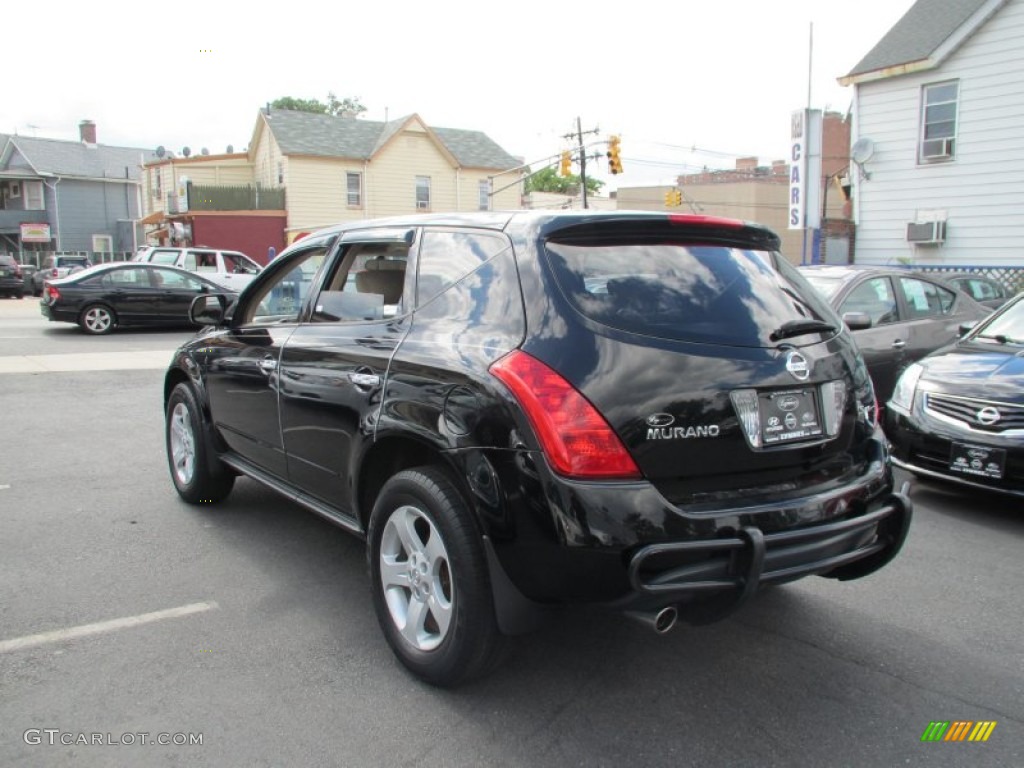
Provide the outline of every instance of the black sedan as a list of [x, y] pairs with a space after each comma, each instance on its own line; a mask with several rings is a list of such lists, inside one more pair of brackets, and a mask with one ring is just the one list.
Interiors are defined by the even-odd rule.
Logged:
[[985, 318], [991, 311], [963, 293], [955, 290], [941, 279], [899, 268], [821, 265], [800, 267], [800, 271], [828, 300], [854, 334], [872, 379], [878, 404], [882, 405], [889, 399], [898, 376], [910, 364], [957, 339], [960, 325]]
[[911, 365], [899, 380], [887, 410], [885, 430], [893, 446], [893, 462], [913, 473], [1024, 497], [1024, 296], [1019, 296], [985, 321], [979, 324], [954, 345]]
[[135, 263], [115, 263], [92, 267], [64, 278], [48, 281], [40, 303], [40, 312], [50, 320], [76, 323], [88, 334], [106, 334], [119, 326], [134, 325], [189, 326], [189, 308], [195, 297], [206, 293], [226, 293], [224, 288], [202, 277], [175, 267]]

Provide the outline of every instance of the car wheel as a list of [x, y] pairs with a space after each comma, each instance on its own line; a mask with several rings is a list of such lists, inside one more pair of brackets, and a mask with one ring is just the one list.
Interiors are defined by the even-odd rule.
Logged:
[[32, 292], [34, 297], [40, 297], [42, 294], [42, 288], [40, 287], [33, 286]]
[[166, 451], [172, 480], [179, 495], [186, 501], [193, 504], [215, 503], [224, 499], [232, 489], [235, 477], [226, 467], [211, 469], [212, 448], [208, 443], [201, 421], [201, 416], [198, 404], [192, 389], [188, 384], [180, 383], [173, 390], [168, 402], [165, 427], [166, 437]]
[[79, 325], [86, 333], [97, 335], [109, 333], [116, 327], [117, 321], [114, 311], [105, 305], [94, 304], [85, 308], [79, 318]]
[[402, 664], [423, 681], [440, 686], [453, 686], [488, 672], [500, 657], [505, 640], [498, 630], [481, 535], [463, 498], [443, 472], [431, 466], [399, 472], [384, 485], [374, 505], [369, 526], [368, 564], [376, 614], [388, 643]]

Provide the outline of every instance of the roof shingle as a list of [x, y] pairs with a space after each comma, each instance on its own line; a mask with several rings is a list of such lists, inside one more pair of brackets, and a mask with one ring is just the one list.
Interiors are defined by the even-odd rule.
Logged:
[[974, 14], [990, 0], [918, 0], [845, 77], [850, 77], [924, 60], [930, 56]]
[[[406, 123], [409, 117], [383, 122], [289, 110], [274, 109], [265, 117], [282, 153], [286, 155], [295, 154], [368, 160]], [[506, 170], [517, 166], [521, 163], [481, 131], [431, 127], [432, 131], [461, 166], [465, 167]]]

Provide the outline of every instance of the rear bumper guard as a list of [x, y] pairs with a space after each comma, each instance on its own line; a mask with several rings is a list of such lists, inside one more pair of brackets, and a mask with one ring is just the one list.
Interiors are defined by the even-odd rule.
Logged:
[[[629, 561], [628, 576], [636, 599], [666, 605], [720, 592], [732, 592], [730, 596], [715, 595], [713, 600], [699, 600], [683, 615], [693, 623], [704, 623], [722, 618], [746, 603], [761, 585], [781, 583], [812, 574], [845, 580], [859, 578], [880, 569], [897, 554], [906, 538], [912, 514], [912, 503], [906, 495], [894, 492], [877, 509], [855, 518], [799, 529], [766, 534], [753, 525], [739, 529], [734, 537], [701, 541], [651, 544], [638, 550]], [[705, 556], [700, 562], [662, 570], [651, 569], [652, 559], [666, 554]]]

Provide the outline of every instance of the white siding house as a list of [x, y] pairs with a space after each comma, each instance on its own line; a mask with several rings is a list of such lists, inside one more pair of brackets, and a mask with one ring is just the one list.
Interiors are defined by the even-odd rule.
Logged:
[[851, 140], [854, 158], [863, 161], [851, 169], [856, 226], [856, 263], [1008, 268], [1024, 266], [1024, 0], [919, 0], [840, 83], [854, 86], [854, 122]]

